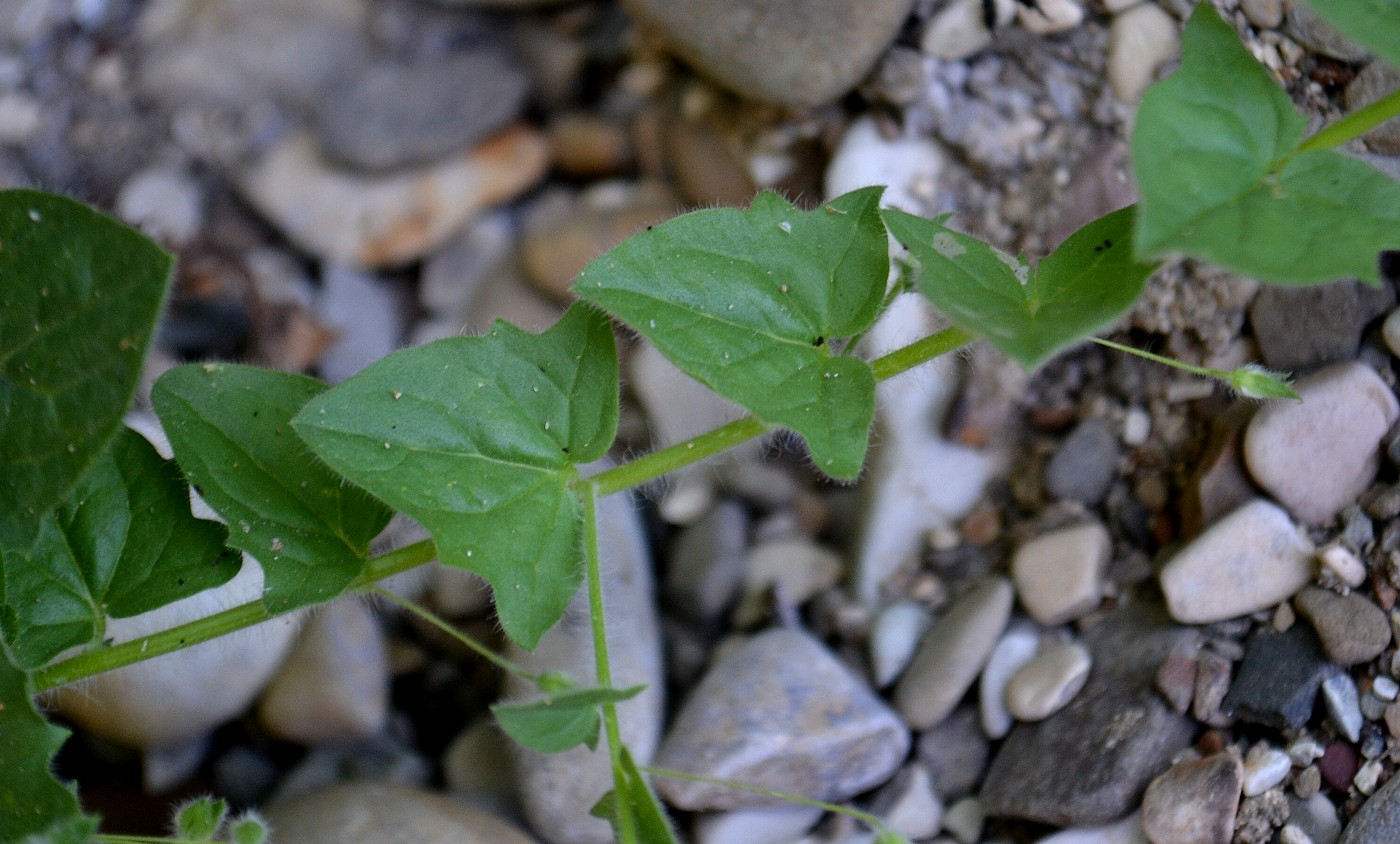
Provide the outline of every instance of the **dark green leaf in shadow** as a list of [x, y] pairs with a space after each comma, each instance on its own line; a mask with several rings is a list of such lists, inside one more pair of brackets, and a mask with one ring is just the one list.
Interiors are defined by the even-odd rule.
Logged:
[[325, 384], [308, 377], [238, 365], [214, 363], [173, 368], [156, 382], [152, 399], [176, 458], [187, 478], [229, 525], [229, 544], [250, 554], [261, 563], [265, 576], [264, 604], [274, 613], [325, 601], [340, 594], [363, 570], [369, 541], [381, 531], [392, 514], [381, 504], [327, 468], [294, 433], [290, 420], [311, 398], [325, 391]]
[[638, 841], [644, 844], [679, 844], [675, 830], [650, 785], [638, 768], [628, 748], [624, 746], [620, 751], [624, 787], [621, 801], [617, 790], [609, 791], [591, 810], [590, 815], [609, 821], [619, 840], [622, 836], [619, 812], [628, 812], [632, 820], [631, 826], [636, 832]]
[[227, 582], [240, 570], [239, 554], [225, 548], [226, 528], [217, 522], [195, 518], [190, 512], [189, 492], [174, 462], [164, 460], [140, 434], [124, 427], [107, 450], [80, 480], [67, 500], [44, 517], [37, 541], [25, 550], [0, 550], [0, 573], [6, 599], [0, 621], [18, 664], [37, 669], [67, 648], [90, 643], [104, 635], [107, 616], [128, 618]]
[[129, 406], [174, 265], [172, 257], [139, 233], [73, 200], [29, 190], [0, 190], [0, 467], [0, 545], [26, 547], [36, 534], [40, 517], [60, 502], [117, 431]]

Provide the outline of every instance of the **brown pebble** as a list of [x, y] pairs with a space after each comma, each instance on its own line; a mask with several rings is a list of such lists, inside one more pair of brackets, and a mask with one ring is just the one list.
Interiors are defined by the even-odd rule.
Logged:
[[598, 178], [620, 174], [633, 163], [633, 150], [629, 127], [597, 116], [581, 113], [566, 113], [556, 117], [547, 129], [553, 163], [556, 169], [565, 175], [586, 178]]
[[1135, 481], [1133, 487], [1134, 494], [1138, 501], [1151, 513], [1159, 513], [1165, 510], [1170, 500], [1170, 494], [1164, 478], [1159, 473], [1152, 473], [1144, 476]]
[[1000, 515], [994, 507], [984, 504], [978, 506], [961, 521], [959, 531], [966, 542], [977, 547], [985, 547], [991, 545], [1000, 537], [1002, 526]]
[[1209, 756], [1221, 752], [1228, 744], [1228, 735], [1221, 731], [1212, 729], [1204, 732], [1197, 741], [1195, 747], [1204, 756]]
[[1230, 685], [1232, 663], [1227, 659], [1213, 652], [1204, 652], [1198, 658], [1192, 713], [1197, 720], [1212, 726], [1227, 726], [1232, 720], [1221, 713], [1220, 707]]
[[1383, 718], [1390, 735], [1395, 738], [1400, 738], [1400, 701], [1396, 701], [1388, 705], [1384, 711]]
[[1338, 741], [1329, 745], [1317, 764], [1323, 781], [1330, 787], [1342, 793], [1346, 793], [1359, 767], [1359, 758], [1356, 750], [1349, 743]]
[[1062, 431], [1069, 427], [1076, 419], [1077, 415], [1074, 407], [1069, 405], [1047, 407], [1037, 406], [1030, 410], [1030, 424], [1038, 431], [1049, 433], [1054, 433]]
[[1371, 574], [1372, 587], [1378, 604], [1383, 611], [1388, 612], [1395, 606], [1400, 593], [1387, 579], [1381, 570], [1374, 570]]
[[1190, 706], [1195, 692], [1197, 669], [1196, 657], [1199, 649], [1198, 643], [1190, 640], [1181, 640], [1165, 657], [1155, 676], [1154, 685], [1167, 701], [1174, 711], [1184, 715]]
[[1346, 667], [1370, 661], [1384, 651], [1391, 641], [1391, 630], [1385, 614], [1373, 603], [1357, 593], [1343, 596], [1317, 587], [1306, 587], [1293, 600], [1299, 614], [1308, 620], [1317, 632], [1328, 658], [1339, 665]]
[[1147, 786], [1142, 805], [1142, 823], [1145, 834], [1155, 844], [1230, 844], [1240, 800], [1243, 773], [1240, 761], [1231, 754], [1218, 753], [1207, 758], [1178, 763]]

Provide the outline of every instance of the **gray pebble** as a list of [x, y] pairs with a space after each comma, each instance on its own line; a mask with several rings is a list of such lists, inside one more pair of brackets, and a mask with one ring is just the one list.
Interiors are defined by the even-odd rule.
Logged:
[[1250, 321], [1265, 364], [1271, 368], [1292, 372], [1355, 358], [1365, 326], [1385, 311], [1393, 301], [1393, 294], [1367, 286], [1352, 279], [1329, 284], [1306, 287], [1289, 287], [1270, 285], [1262, 287], [1250, 308]]
[[1315, 587], [1308, 587], [1298, 594], [1293, 601], [1299, 613], [1310, 621], [1320, 638], [1325, 652], [1330, 660], [1344, 667], [1367, 662], [1381, 654], [1391, 641], [1391, 629], [1384, 612], [1375, 604], [1356, 593], [1341, 595]]
[[736, 502], [726, 499], [719, 502], [697, 521], [681, 530], [673, 545], [664, 579], [663, 591], [672, 607], [693, 620], [713, 622], [719, 620], [736, 598], [747, 566], [747, 543], [749, 520], [746, 510]]
[[977, 710], [969, 705], [959, 709], [941, 723], [921, 735], [917, 744], [917, 757], [929, 771], [935, 790], [944, 800], [955, 800], [970, 793], [980, 780], [989, 760], [990, 750], [987, 738], [979, 728]]
[[1300, 44], [1318, 53], [1341, 61], [1353, 63], [1362, 61], [1369, 57], [1369, 51], [1346, 37], [1304, 3], [1294, 3], [1287, 15], [1287, 32]]
[[1046, 467], [1045, 480], [1047, 489], [1054, 498], [1079, 501], [1091, 507], [1103, 501], [1116, 474], [1119, 455], [1119, 440], [1107, 420], [1093, 418], [1080, 423], [1058, 448]]

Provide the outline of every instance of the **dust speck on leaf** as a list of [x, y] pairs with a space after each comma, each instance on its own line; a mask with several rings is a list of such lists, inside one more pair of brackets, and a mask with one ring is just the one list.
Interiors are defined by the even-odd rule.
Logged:
[[932, 244], [933, 248], [941, 255], [946, 258], [953, 259], [965, 253], [965, 248], [960, 244], [949, 234], [945, 232], [936, 234], [933, 239]]

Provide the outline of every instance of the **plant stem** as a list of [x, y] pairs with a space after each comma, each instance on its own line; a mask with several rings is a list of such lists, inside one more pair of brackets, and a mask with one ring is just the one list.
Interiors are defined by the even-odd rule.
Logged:
[[[598, 486], [595, 482], [586, 484], [579, 491], [583, 507], [585, 565], [597, 680], [599, 686], [611, 689], [613, 685], [607, 640], [598, 543]], [[622, 844], [636, 844], [636, 834], [632, 814], [624, 809], [623, 802], [627, 793], [626, 775], [621, 760], [622, 744], [615, 702], [608, 701], [601, 704], [618, 808], [617, 814], [618, 832]]]
[[[206, 641], [274, 618], [258, 600], [151, 635], [111, 647], [93, 649], [34, 672], [33, 680], [36, 693]], [[679, 468], [732, 447], [767, 432], [768, 426], [750, 415], [716, 429], [606, 471], [579, 485], [591, 488], [600, 497], [640, 486]], [[874, 360], [870, 364], [878, 381], [883, 381], [970, 342], [974, 337], [961, 329], [952, 326]], [[346, 591], [367, 591], [384, 578], [434, 560], [438, 555], [431, 540], [424, 540], [368, 560], [364, 571]]]
[[817, 807], [829, 812], [846, 815], [861, 821], [876, 830], [884, 830], [884, 823], [880, 818], [865, 812], [847, 807], [798, 795], [787, 793], [729, 780], [714, 778], [673, 770], [641, 765], [637, 769], [653, 776], [665, 777], [721, 786], [739, 791], [743, 791], [801, 804]]
[[[259, 599], [176, 627], [110, 647], [93, 649], [36, 671], [33, 678], [35, 692], [41, 692], [91, 676], [188, 647], [275, 618]], [[380, 579], [413, 568], [436, 558], [436, 549], [430, 541], [422, 541], [369, 560], [365, 570], [346, 591], [361, 591], [369, 589]]]
[[541, 676], [527, 671], [446, 622], [435, 614], [412, 602], [382, 588], [376, 586], [369, 591], [396, 604], [447, 634], [502, 670], [528, 682], [538, 684]]
[[1294, 154], [1304, 153], [1333, 148], [1363, 134], [1381, 124], [1400, 115], [1400, 90], [1396, 90], [1351, 114], [1324, 128], [1302, 142]]
[[1213, 379], [1228, 377], [1227, 373], [1201, 366], [1195, 365], [1102, 338], [1096, 337], [1090, 337], [1091, 342], [1125, 353], [1146, 359], [1193, 374]]

